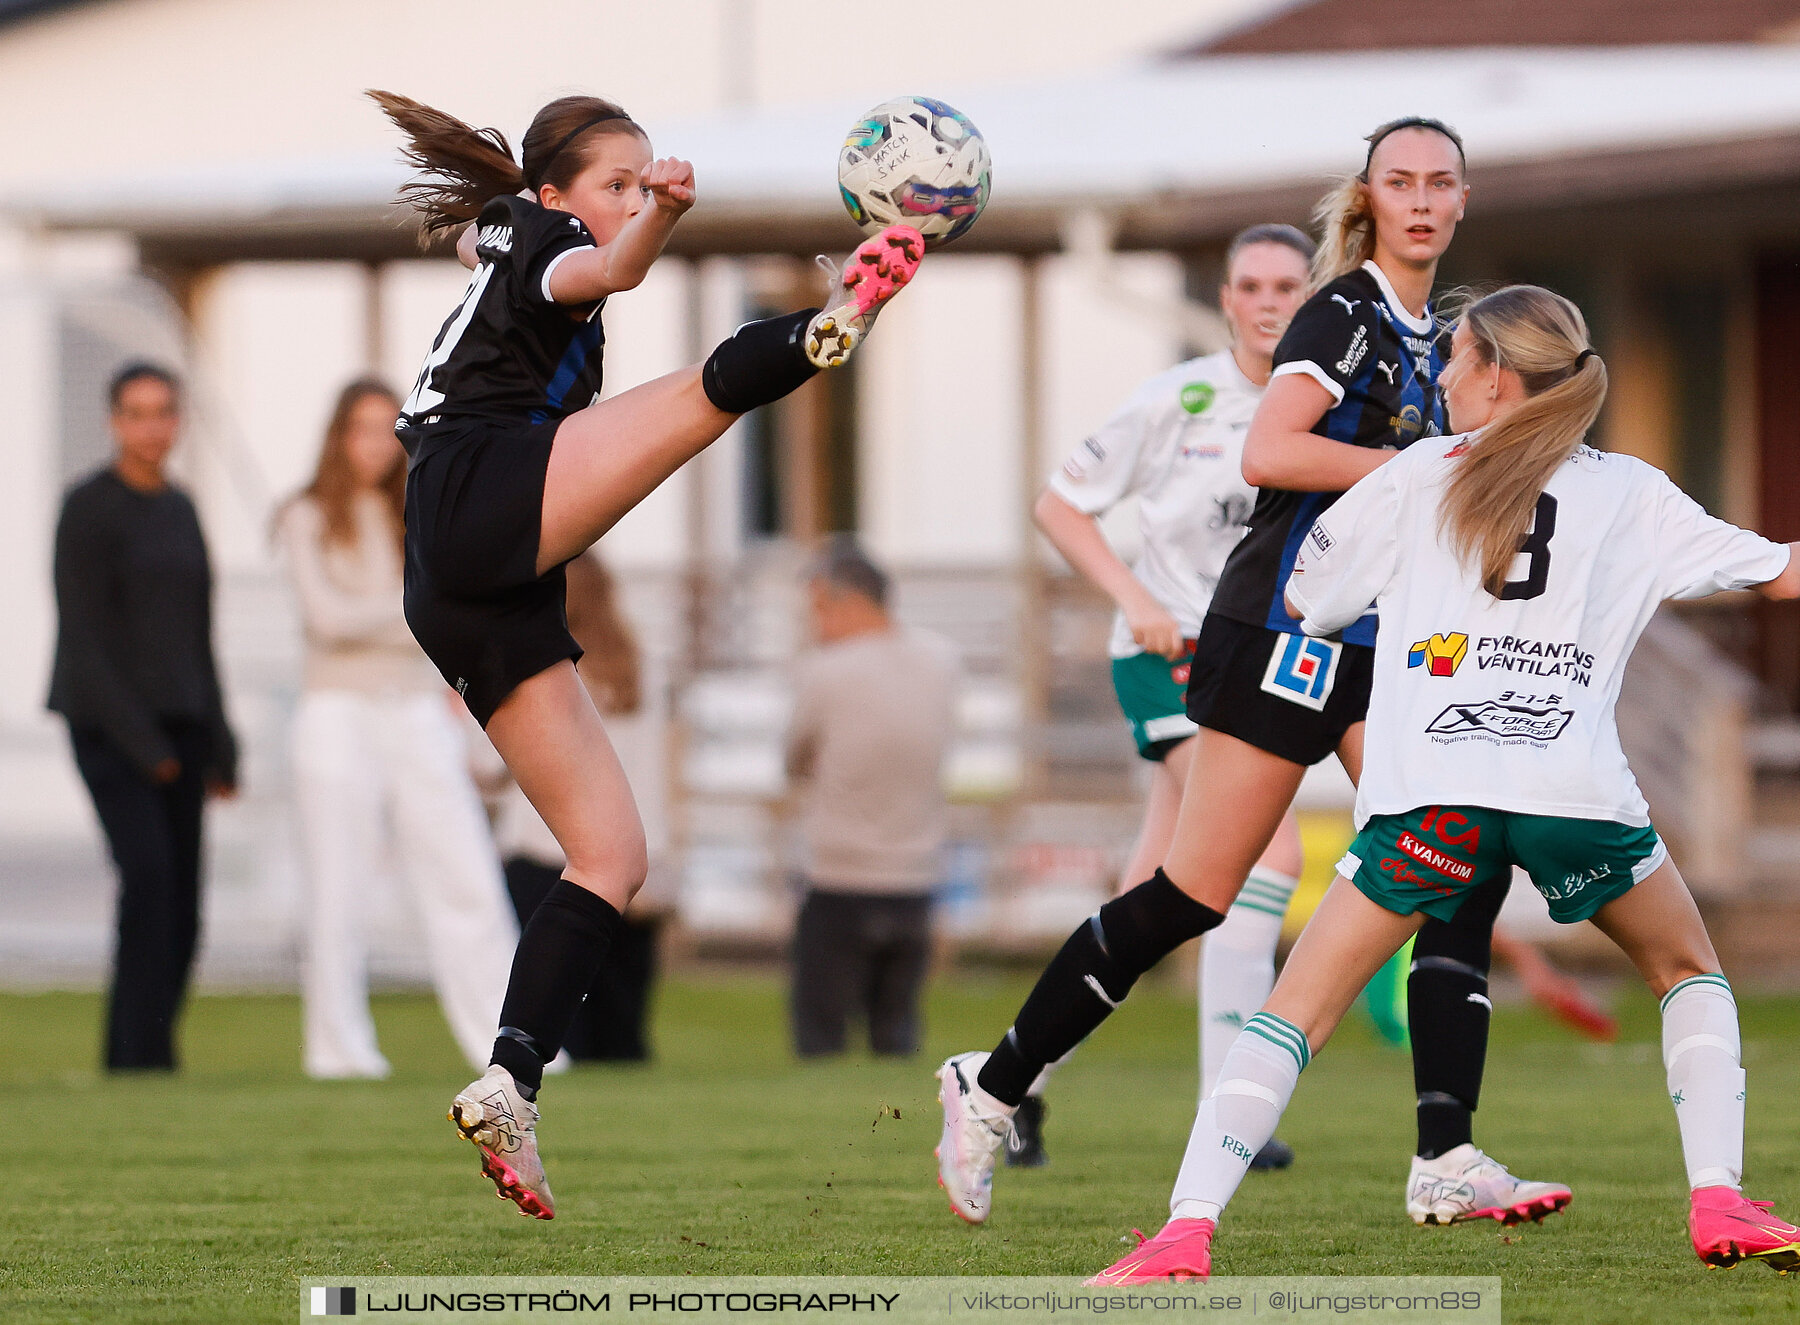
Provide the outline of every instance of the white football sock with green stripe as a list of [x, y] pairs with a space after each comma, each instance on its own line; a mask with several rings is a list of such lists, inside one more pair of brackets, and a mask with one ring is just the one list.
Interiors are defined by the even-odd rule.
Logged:
[[1274, 985], [1275, 955], [1286, 910], [1298, 882], [1295, 878], [1259, 867], [1251, 872], [1239, 896], [1229, 909], [1224, 922], [1203, 937], [1199, 984], [1201, 1099], [1210, 1094], [1221, 1065], [1240, 1031], [1267, 1000]]
[[1250, 1162], [1272, 1136], [1311, 1054], [1305, 1037], [1298, 1027], [1274, 1015], [1260, 1012], [1251, 1017], [1225, 1057], [1215, 1089], [1201, 1105], [1171, 1199], [1172, 1218], [1217, 1218], [1241, 1182]]
[[1687, 979], [1674, 986], [1662, 999], [1662, 1045], [1669, 1093], [1676, 1111], [1690, 1188], [1741, 1185], [1746, 1079], [1741, 1066], [1741, 1046], [1736, 1003], [1729, 984], [1721, 974], [1706, 974]]

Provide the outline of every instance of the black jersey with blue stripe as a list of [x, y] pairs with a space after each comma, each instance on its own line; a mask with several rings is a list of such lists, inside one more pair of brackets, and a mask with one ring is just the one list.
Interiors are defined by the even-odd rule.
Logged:
[[557, 420], [597, 400], [602, 384], [604, 336], [600, 316], [604, 300], [583, 306], [558, 305], [550, 295], [550, 277], [558, 263], [570, 254], [594, 248], [594, 240], [579, 218], [517, 195], [491, 199], [477, 219], [477, 264], [461, 302], [445, 322], [398, 419], [397, 434], [414, 460], [429, 447], [429, 439], [473, 422], [525, 425]]
[[[1274, 353], [1274, 374], [1303, 373], [1322, 384], [1335, 401], [1311, 431], [1356, 446], [1402, 449], [1420, 438], [1445, 432], [1445, 415], [1437, 381], [1448, 353], [1448, 337], [1428, 307], [1422, 319], [1408, 313], [1373, 262], [1322, 286], [1298, 311]], [[1236, 621], [1297, 634], [1300, 625], [1287, 614], [1281, 595], [1300, 545], [1317, 516], [1336, 500], [1338, 492], [1299, 492], [1262, 487], [1245, 534], [1228, 559], [1209, 609]], [[1341, 633], [1345, 642], [1372, 646], [1376, 635], [1373, 611]]]

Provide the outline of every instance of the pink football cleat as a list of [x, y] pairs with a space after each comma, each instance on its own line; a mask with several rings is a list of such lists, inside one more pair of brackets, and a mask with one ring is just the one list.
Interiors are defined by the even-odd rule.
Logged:
[[1730, 1267], [1744, 1259], [1760, 1259], [1783, 1276], [1800, 1266], [1800, 1228], [1772, 1214], [1772, 1202], [1746, 1200], [1739, 1189], [1714, 1186], [1695, 1189], [1691, 1194], [1689, 1225], [1693, 1244], [1699, 1258], [1710, 1267]]
[[1086, 1286], [1108, 1287], [1169, 1281], [1182, 1282], [1206, 1279], [1210, 1273], [1210, 1244], [1216, 1228], [1214, 1219], [1171, 1219], [1155, 1237], [1147, 1240], [1139, 1230], [1132, 1230], [1140, 1244], [1115, 1263], [1085, 1282]]
[[806, 355], [819, 368], [839, 368], [866, 335], [882, 306], [914, 277], [924, 254], [924, 241], [919, 231], [907, 225], [892, 225], [858, 246], [838, 273], [824, 257], [819, 260], [831, 274], [832, 288], [825, 308], [813, 318], [807, 329]]

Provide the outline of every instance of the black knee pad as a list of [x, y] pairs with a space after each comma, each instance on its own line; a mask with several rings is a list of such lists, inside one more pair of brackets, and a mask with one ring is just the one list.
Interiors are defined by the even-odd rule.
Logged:
[[1114, 1001], [1123, 998], [1137, 978], [1180, 945], [1220, 925], [1224, 916], [1184, 894], [1159, 868], [1151, 879], [1103, 905], [1089, 923], [1108, 964], [1108, 973], [1121, 984]]

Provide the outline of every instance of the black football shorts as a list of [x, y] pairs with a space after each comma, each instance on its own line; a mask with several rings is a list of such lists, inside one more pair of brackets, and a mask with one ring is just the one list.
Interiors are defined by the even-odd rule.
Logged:
[[529, 425], [465, 424], [432, 435], [409, 470], [406, 492], [405, 617], [422, 648], [484, 728], [498, 706], [520, 682], [566, 659], [578, 659], [582, 652], [566, 625], [564, 572], [560, 566], [541, 576], [536, 573], [544, 484], [557, 421]]
[[1335, 753], [1348, 728], [1366, 718], [1373, 668], [1373, 648], [1281, 632], [1208, 613], [1196, 644], [1186, 699], [1188, 716], [1199, 726], [1227, 734], [1291, 762], [1310, 766]]

